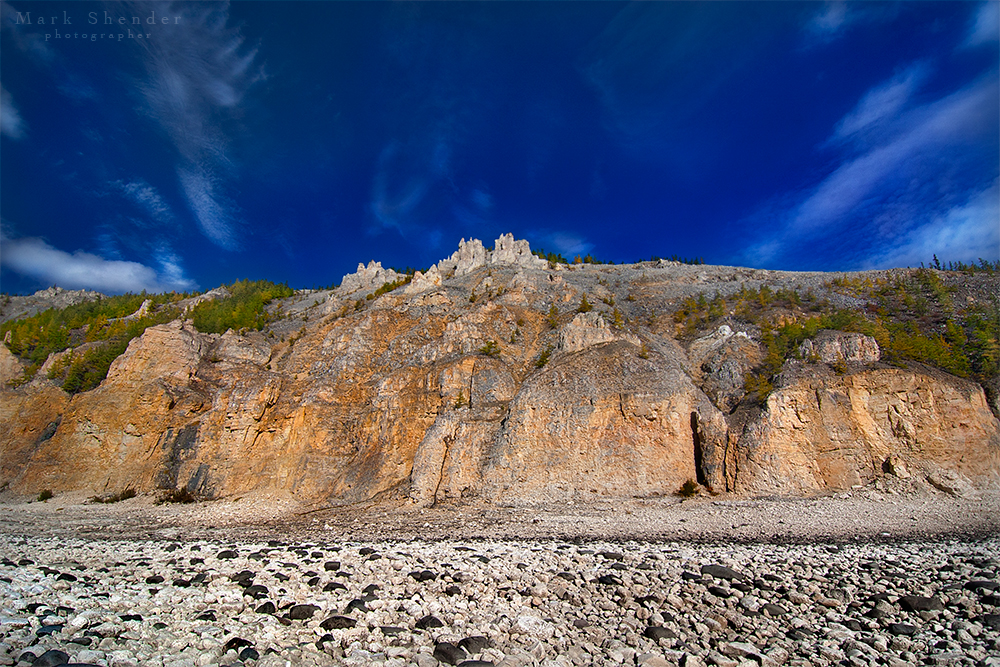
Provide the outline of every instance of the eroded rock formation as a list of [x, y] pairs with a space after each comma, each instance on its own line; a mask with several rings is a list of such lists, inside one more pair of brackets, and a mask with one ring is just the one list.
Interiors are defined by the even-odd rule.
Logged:
[[[401, 277], [375, 263], [360, 267], [307, 318], [313, 297], [304, 293], [281, 305], [298, 314], [260, 333], [204, 335], [182, 320], [149, 329], [129, 346], [97, 389], [70, 397], [44, 377], [0, 395], [0, 485], [19, 491], [85, 489], [94, 493], [181, 488], [206, 496], [230, 496], [256, 490], [280, 491], [328, 502], [357, 502], [391, 492], [421, 505], [462, 497], [523, 502], [672, 494], [688, 479], [735, 494], [804, 494], [847, 489], [883, 477], [922, 479], [947, 492], [965, 494], [996, 483], [1000, 464], [1000, 427], [979, 385], [930, 369], [881, 365], [876, 341], [856, 334], [822, 332], [801, 349], [801, 360], [787, 362], [775, 389], [759, 407], [748, 402], [743, 381], [763, 357], [759, 337], [727, 326], [683, 345], [655, 318], [668, 296], [739, 284], [736, 269], [666, 264], [554, 267], [530, 254], [526, 243], [505, 235], [489, 251], [475, 239], [404, 287], [370, 300], [359, 298]], [[0, 375], [5, 381], [21, 373], [20, 362], [0, 348]], [[808, 275], [766, 273], [759, 280], [806, 280]], [[596, 308], [589, 313], [575, 312], [585, 294]]]

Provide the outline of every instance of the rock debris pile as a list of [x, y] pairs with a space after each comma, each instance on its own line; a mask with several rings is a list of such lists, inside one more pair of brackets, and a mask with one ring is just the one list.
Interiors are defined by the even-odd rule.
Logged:
[[56, 665], [68, 663], [122, 667], [385, 665], [393, 667], [451, 665], [510, 667], [592, 665], [763, 667], [774, 665], [1000, 665], [1000, 540], [781, 546], [765, 544], [719, 546], [641, 542], [429, 542], [316, 543], [110, 542], [12, 537], [0, 550], [0, 665]]

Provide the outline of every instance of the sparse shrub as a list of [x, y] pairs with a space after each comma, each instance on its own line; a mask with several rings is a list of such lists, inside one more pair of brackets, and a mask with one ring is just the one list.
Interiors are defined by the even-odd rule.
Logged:
[[558, 320], [558, 316], [559, 314], [558, 309], [555, 304], [552, 304], [548, 312], [548, 316], [547, 321], [551, 329], [556, 329], [559, 323]]
[[182, 488], [178, 489], [169, 489], [159, 502], [160, 504], [167, 503], [171, 503], [190, 504], [198, 501], [198, 497], [196, 495], [186, 488]]
[[496, 342], [492, 340], [489, 340], [478, 350], [479, 354], [496, 358], [500, 356], [500, 349]]
[[550, 359], [553, 348], [552, 346], [548, 346], [539, 356], [535, 363], [536, 368], [541, 369], [547, 364]]
[[385, 283], [378, 288], [366, 298], [371, 299], [375, 299], [382, 295], [394, 290], [399, 287], [410, 283], [414, 274], [410, 273], [400, 279], [392, 282]]
[[640, 348], [639, 353], [638, 351], [638, 356], [643, 359], [649, 359], [650, 356], [648, 347], [644, 342]]
[[458, 409], [468, 405], [468, 401], [465, 398], [463, 392], [460, 391], [456, 399], [454, 406], [455, 409]]
[[45, 502], [53, 497], [53, 493], [50, 489], [45, 489], [39, 493], [37, 500], [40, 502]]
[[568, 264], [569, 262], [560, 254], [551, 252], [547, 253], [542, 249], [532, 250], [533, 254], [543, 259], [547, 260], [549, 264], [549, 268], [553, 268], [557, 264]]
[[581, 300], [580, 304], [577, 309], [577, 313], [585, 313], [591, 311], [593, 307], [592, 306], [584, 295]]
[[758, 402], [763, 403], [774, 388], [771, 377], [763, 372], [752, 372], [745, 375], [744, 382], [744, 391], [755, 398]]
[[616, 307], [613, 312], [613, 316], [612, 325], [615, 329], [623, 329], [625, 322], [622, 314]]
[[116, 503], [127, 499], [134, 498], [137, 494], [136, 489], [129, 487], [115, 494], [100, 496], [94, 496], [89, 499], [92, 502], [103, 504], [107, 504]]
[[694, 480], [689, 479], [685, 481], [677, 492], [678, 495], [684, 498], [689, 498], [698, 494], [699, 486]]

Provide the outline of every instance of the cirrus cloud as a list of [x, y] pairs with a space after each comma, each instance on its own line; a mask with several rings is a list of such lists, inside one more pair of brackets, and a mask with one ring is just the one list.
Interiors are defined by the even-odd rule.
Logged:
[[955, 91], [920, 104], [913, 104], [913, 93], [927, 73], [924, 64], [914, 64], [902, 74], [871, 89], [837, 125], [824, 146], [842, 153], [830, 172], [810, 188], [784, 194], [746, 220], [745, 224], [777, 223], [743, 253], [742, 260], [759, 266], [801, 261], [802, 246], [837, 247], [842, 259], [858, 266], [887, 266], [914, 262], [920, 252], [932, 247], [931, 253], [953, 260], [996, 259], [998, 249], [991, 230], [997, 228], [996, 208], [988, 206], [989, 196], [995, 196], [996, 166], [987, 171], [977, 168], [985, 151], [997, 144], [997, 103], [1000, 87], [995, 70]]
[[238, 209], [225, 192], [239, 169], [231, 151], [232, 136], [241, 114], [240, 107], [249, 88], [264, 76], [259, 65], [255, 65], [257, 49], [245, 47], [240, 30], [229, 26], [229, 2], [202, 4], [158, 3], [157, 14], [183, 16], [183, 29], [163, 32], [159, 39], [142, 42], [147, 77], [136, 85], [143, 99], [143, 112], [162, 128], [182, 158], [176, 166], [177, 177], [185, 193], [190, 210], [206, 238], [225, 250], [237, 250], [241, 222]]
[[982, 3], [978, 9], [968, 36], [963, 46], [968, 47], [974, 47], [991, 43], [1000, 40], [1000, 4], [994, 0]]
[[13, 98], [5, 88], [0, 88], [0, 134], [9, 138], [16, 140], [23, 138], [25, 134], [25, 125], [18, 111], [13, 102]]

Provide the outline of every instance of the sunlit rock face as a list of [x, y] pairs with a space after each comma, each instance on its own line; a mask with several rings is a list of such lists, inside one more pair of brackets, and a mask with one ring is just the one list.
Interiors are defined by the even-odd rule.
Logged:
[[[321, 502], [353, 502], [389, 497], [426, 505], [451, 499], [527, 503], [673, 494], [687, 479], [739, 495], [806, 494], [846, 489], [884, 477], [925, 481], [946, 492], [966, 495], [998, 482], [1000, 427], [980, 386], [935, 370], [885, 366], [875, 341], [862, 335], [820, 331], [784, 368], [763, 403], [755, 403], [743, 388], [747, 376], [764, 357], [759, 332], [722, 325], [698, 337], [676, 339], [670, 309], [687, 296], [762, 284], [788, 288], [815, 285], [816, 276], [659, 262], [630, 265], [551, 265], [531, 254], [526, 242], [504, 235], [489, 250], [478, 240], [463, 241], [456, 252], [397, 289], [370, 299], [363, 297], [403, 277], [374, 262], [343, 278], [341, 286], [320, 300], [305, 292], [280, 303], [282, 316], [265, 331], [203, 335], [183, 320], [150, 328], [117, 359], [99, 388], [70, 397], [44, 376], [15, 389], [5, 384], [24, 370], [6, 348], [0, 349], [0, 485], [22, 493], [79, 489], [96, 493], [182, 488], [207, 497], [233, 496], [256, 490], [292, 494]], [[584, 295], [594, 310], [577, 313]]]

